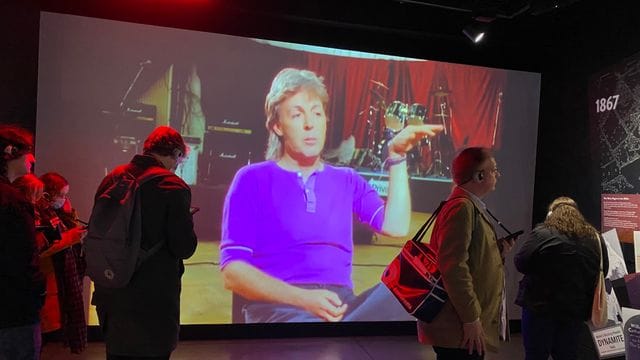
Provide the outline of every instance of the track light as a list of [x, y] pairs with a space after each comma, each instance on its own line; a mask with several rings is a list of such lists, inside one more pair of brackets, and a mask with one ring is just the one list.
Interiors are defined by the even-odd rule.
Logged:
[[475, 44], [479, 43], [485, 38], [486, 34], [486, 26], [476, 22], [474, 22], [466, 26], [465, 26], [462, 32], [466, 36]]

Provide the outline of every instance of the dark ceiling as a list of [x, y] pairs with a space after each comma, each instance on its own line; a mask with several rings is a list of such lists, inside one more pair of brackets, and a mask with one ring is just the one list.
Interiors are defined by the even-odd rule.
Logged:
[[[377, 52], [438, 60], [543, 72], [553, 68], [572, 68], [576, 66], [599, 66], [633, 54], [640, 48], [640, 1], [630, 0], [599, 1], [595, 0], [311, 0], [24, 0], [0, 0], [5, 19], [4, 24], [6, 37], [26, 20], [18, 17], [15, 9], [25, 9], [32, 14], [27, 20], [32, 21], [41, 10], [195, 30]], [[462, 29], [479, 18], [488, 25], [488, 34], [483, 43], [475, 45], [463, 35]], [[582, 61], [586, 57], [593, 57], [594, 51], [598, 52], [597, 61]]]
[[[555, 60], [569, 62], [588, 56], [595, 45], [606, 56], [612, 48], [625, 54], [631, 51], [629, 39], [640, 38], [637, 33], [640, 8], [638, 1], [618, 0], [606, 2], [591, 0], [364, 0], [232, 0], [112, 0], [108, 1], [72, 0], [35, 0], [39, 9], [44, 10], [188, 29], [223, 33], [387, 53], [440, 60], [539, 71], [552, 66]], [[462, 28], [479, 18], [488, 25], [488, 34], [483, 44], [473, 45], [462, 33]]]

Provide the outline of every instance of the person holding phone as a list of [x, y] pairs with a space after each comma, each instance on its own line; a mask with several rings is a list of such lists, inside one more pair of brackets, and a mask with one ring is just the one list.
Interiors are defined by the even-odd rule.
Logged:
[[[579, 354], [582, 348], [581, 343], [592, 344], [586, 349], [594, 347], [585, 321], [590, 319], [595, 286], [600, 269], [601, 253], [603, 273], [607, 274], [609, 265], [606, 245], [596, 229], [587, 222], [573, 199], [562, 196], [552, 201], [548, 208], [548, 213], [543, 223], [536, 226], [524, 242], [514, 258], [515, 266], [524, 276], [520, 283], [516, 304], [522, 306], [522, 326], [523, 342], [527, 360], [547, 359], [550, 355], [555, 359], [584, 359], [588, 356]], [[597, 358], [593, 353], [589, 358]]]
[[37, 224], [49, 227], [53, 231], [45, 231], [38, 234], [44, 235], [44, 241], [40, 241], [40, 267], [46, 278], [47, 286], [47, 294], [41, 314], [43, 344], [59, 341], [68, 345], [71, 353], [79, 354], [87, 347], [87, 332], [85, 316], [85, 306], [83, 296], [83, 279], [86, 266], [83, 255], [81, 242], [87, 232], [76, 220], [77, 214], [69, 199], [70, 185], [66, 178], [55, 172], [44, 173], [40, 178], [44, 186], [43, 196], [37, 201]]
[[498, 240], [488, 211], [482, 199], [494, 191], [500, 175], [496, 161], [490, 149], [471, 146], [461, 151], [452, 162], [452, 173], [455, 187], [439, 214], [433, 229], [430, 245], [438, 257], [438, 265], [449, 298], [440, 312], [431, 323], [418, 321], [418, 333], [420, 342], [432, 345], [438, 360], [457, 359], [483, 359], [486, 351], [498, 352], [500, 338], [507, 339], [504, 257], [513, 245], [515, 238]]
[[187, 154], [187, 147], [181, 134], [168, 126], [159, 126], [148, 135], [143, 146], [143, 154], [134, 155], [130, 162], [117, 167], [103, 179], [96, 192], [96, 199], [105, 194], [125, 172], [139, 176], [164, 169], [163, 174], [143, 183], [139, 188], [142, 238], [141, 249], [148, 250], [160, 244], [159, 249], [141, 263], [126, 286], [114, 289], [96, 284], [92, 302], [96, 307], [99, 323], [105, 338], [107, 360], [140, 359], [168, 359], [177, 346], [180, 327], [180, 299], [183, 275], [185, 270], [183, 261], [194, 254], [197, 244], [191, 210], [191, 189], [183, 180], [173, 173]]

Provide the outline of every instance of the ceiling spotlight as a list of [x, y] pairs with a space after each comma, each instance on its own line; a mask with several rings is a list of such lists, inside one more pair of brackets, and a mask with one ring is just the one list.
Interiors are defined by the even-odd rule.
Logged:
[[464, 27], [463, 31], [462, 31], [464, 35], [468, 37], [472, 42], [476, 44], [480, 42], [485, 38], [486, 34], [486, 26], [475, 22]]

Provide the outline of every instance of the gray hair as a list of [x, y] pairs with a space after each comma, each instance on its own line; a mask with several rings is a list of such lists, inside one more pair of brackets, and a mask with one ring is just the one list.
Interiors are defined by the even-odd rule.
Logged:
[[265, 102], [266, 127], [269, 132], [267, 147], [265, 154], [266, 160], [278, 160], [282, 157], [284, 152], [283, 141], [273, 130], [274, 125], [279, 122], [278, 113], [280, 104], [300, 91], [305, 90], [312, 92], [320, 98], [326, 114], [328, 99], [328, 94], [322, 77], [317, 76], [314, 72], [307, 70], [303, 70], [292, 68], [285, 68], [276, 75], [272, 82], [270, 90], [266, 97]]

